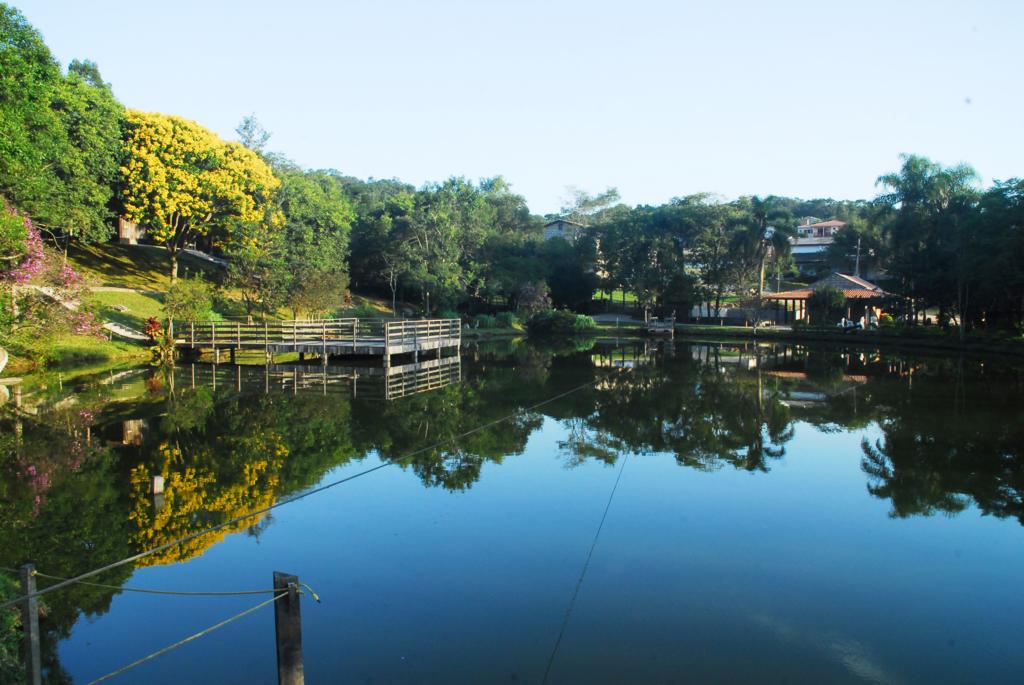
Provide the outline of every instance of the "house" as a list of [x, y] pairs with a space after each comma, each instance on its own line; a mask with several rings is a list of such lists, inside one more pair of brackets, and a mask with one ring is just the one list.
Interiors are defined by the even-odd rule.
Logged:
[[873, 314], [877, 317], [881, 312], [880, 305], [893, 296], [878, 286], [858, 277], [842, 273], [834, 272], [804, 288], [768, 294], [764, 298], [775, 303], [776, 322], [787, 323], [807, 318], [807, 301], [814, 292], [826, 287], [831, 287], [842, 291], [847, 301], [846, 317], [853, 320]]
[[841, 229], [846, 226], [847, 222], [839, 220], [817, 220], [813, 217], [806, 217], [797, 228], [797, 233], [799, 238], [831, 238]]
[[144, 237], [146, 232], [145, 228], [128, 220], [120, 215], [117, 222], [118, 238], [118, 242], [122, 244], [137, 245], [140, 239]]
[[544, 225], [544, 240], [550, 240], [554, 238], [561, 238], [573, 244], [580, 236], [588, 226], [566, 219], [559, 218], [549, 222]]
[[795, 264], [801, 275], [813, 275], [827, 268], [827, 249], [833, 244], [836, 233], [846, 226], [846, 222], [839, 220], [820, 220], [813, 217], [805, 217], [797, 228], [797, 235], [791, 239], [791, 252]]

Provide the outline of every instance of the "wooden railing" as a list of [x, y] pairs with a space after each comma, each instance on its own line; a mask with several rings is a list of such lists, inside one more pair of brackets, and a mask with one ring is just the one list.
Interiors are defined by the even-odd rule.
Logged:
[[384, 348], [417, 346], [421, 343], [432, 343], [440, 340], [460, 338], [461, 328], [459, 319], [406, 320], [394, 321], [349, 318], [343, 319], [277, 320], [255, 321], [240, 320], [200, 321], [190, 322], [178, 330], [178, 343], [190, 347], [241, 348], [288, 345], [377, 346]]
[[459, 319], [429, 319], [427, 320], [406, 320], [387, 322], [385, 330], [387, 347], [398, 346], [418, 345], [420, 342], [433, 341], [440, 339], [461, 337], [461, 325]]

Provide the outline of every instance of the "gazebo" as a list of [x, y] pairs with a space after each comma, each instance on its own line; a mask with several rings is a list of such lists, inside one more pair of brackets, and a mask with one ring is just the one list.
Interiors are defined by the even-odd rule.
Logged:
[[826, 287], [832, 287], [842, 292], [847, 300], [847, 318], [855, 320], [866, 315], [871, 311], [877, 314], [883, 301], [892, 295], [878, 286], [856, 276], [834, 272], [826, 277], [817, 281], [805, 288], [766, 294], [764, 298], [775, 302], [776, 321], [780, 323], [790, 323], [807, 318], [807, 301], [814, 292]]

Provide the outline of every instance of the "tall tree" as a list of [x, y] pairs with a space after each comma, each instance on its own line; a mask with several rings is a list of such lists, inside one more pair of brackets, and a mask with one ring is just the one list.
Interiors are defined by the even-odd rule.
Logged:
[[968, 218], [974, 210], [977, 199], [975, 170], [966, 165], [944, 167], [924, 157], [904, 154], [900, 171], [881, 176], [877, 182], [884, 190], [877, 200], [890, 211], [878, 220], [887, 236], [891, 252], [890, 273], [899, 280], [900, 288], [908, 300], [912, 323], [922, 308], [932, 305], [939, 306], [943, 312], [955, 309], [962, 320], [969, 307], [968, 269], [966, 262], [969, 224]]
[[72, 61], [66, 78], [39, 34], [15, 8], [0, 3], [0, 194], [34, 217], [35, 224], [51, 235], [101, 241], [111, 233], [111, 205], [117, 173], [117, 154], [123, 109], [101, 77], [95, 63]]
[[752, 196], [740, 200], [739, 205], [743, 213], [738, 220], [743, 229], [740, 235], [744, 250], [756, 264], [757, 272], [757, 294], [759, 301], [763, 297], [766, 265], [770, 256], [774, 254], [781, 255], [788, 254], [790, 247], [790, 240], [795, 234], [795, 227], [792, 215], [775, 196], [764, 197]]
[[279, 184], [268, 165], [256, 154], [237, 143], [226, 143], [210, 131], [189, 120], [173, 116], [128, 110], [123, 147], [124, 159], [121, 182], [123, 203], [126, 217], [147, 227], [150, 237], [168, 248], [171, 280], [177, 280], [179, 251], [191, 241], [204, 235], [223, 243], [243, 225], [257, 223], [264, 219], [267, 205]]

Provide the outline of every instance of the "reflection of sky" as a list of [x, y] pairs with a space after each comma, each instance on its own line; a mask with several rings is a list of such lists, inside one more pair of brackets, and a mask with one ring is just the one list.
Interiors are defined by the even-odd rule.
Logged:
[[[797, 423], [795, 437], [767, 474], [724, 469], [709, 473], [679, 467], [671, 455], [630, 456], [554, 666], [551, 682], [781, 682], [878, 683], [1013, 682], [1024, 662], [1017, 645], [1024, 598], [1017, 590], [1024, 566], [1019, 523], [980, 516], [973, 508], [956, 517], [891, 519], [888, 502], [869, 496], [860, 466], [860, 436], [876, 437], [877, 429], [827, 434]], [[296, 573], [322, 596], [322, 605], [303, 599], [304, 657], [310, 682], [538, 682], [619, 467], [591, 461], [571, 470], [557, 444], [567, 438], [564, 426], [550, 418], [531, 438], [523, 455], [484, 465], [481, 480], [464, 493], [424, 488], [412, 471], [391, 467], [277, 510], [259, 538], [236, 534], [185, 565], [142, 569], [129, 582], [135, 586], [198, 589], [266, 588], [274, 569]], [[80, 622], [61, 650], [63, 664], [80, 680], [96, 676], [257, 602], [252, 599], [172, 599], [121, 595], [100, 619]], [[134, 672], [125, 682], [273, 682], [273, 615], [267, 609]], [[330, 472], [324, 481], [374, 465], [372, 459]]]

